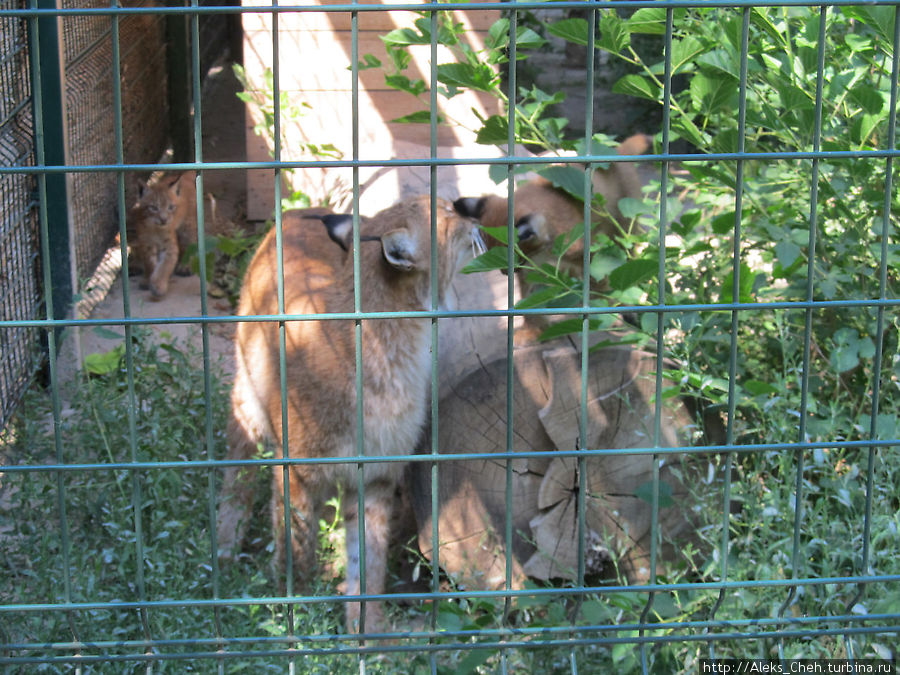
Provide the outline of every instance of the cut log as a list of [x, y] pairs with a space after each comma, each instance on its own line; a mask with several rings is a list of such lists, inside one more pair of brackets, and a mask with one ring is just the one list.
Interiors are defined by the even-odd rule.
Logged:
[[[585, 557], [585, 572], [597, 573], [611, 560], [630, 582], [648, 578], [655, 461], [653, 453], [598, 454], [582, 459], [586, 473], [585, 540], [580, 550], [578, 543], [579, 458], [563, 457], [514, 459], [509, 462], [509, 493], [507, 497], [507, 461], [484, 459], [440, 463], [438, 473], [438, 553], [440, 566], [466, 588], [500, 588], [506, 584], [506, 555], [509, 550], [512, 586], [519, 588], [525, 577], [576, 579], [579, 549]], [[581, 354], [566, 341], [552, 345], [515, 348], [512, 451], [576, 450], [581, 412]], [[656, 356], [634, 349], [618, 346], [591, 353], [588, 371], [587, 449], [654, 448], [654, 405]], [[472, 369], [458, 368], [461, 379], [442, 388], [439, 413], [438, 445], [442, 454], [506, 452], [507, 446], [506, 356], [502, 354]], [[681, 538], [690, 538], [693, 529], [689, 515], [690, 495], [684, 480], [691, 465], [672, 455], [659, 455], [659, 561], [675, 556]], [[419, 464], [413, 473], [412, 498], [419, 526], [419, 545], [425, 556], [432, 557], [431, 467]], [[689, 442], [694, 423], [684, 406], [676, 400], [667, 402], [660, 424], [659, 447], [681, 446]], [[512, 539], [508, 547], [505, 535], [507, 512], [511, 517]]]
[[[470, 588], [502, 588], [506, 581], [507, 462], [503, 460], [480, 459], [440, 463], [438, 468], [439, 530], [439, 564], [460, 584]], [[506, 378], [506, 358], [495, 358], [463, 377], [439, 403], [439, 449], [442, 454], [505, 452], [507, 447]], [[540, 400], [545, 400], [548, 385], [540, 347], [516, 351], [516, 374], [513, 396], [515, 402], [513, 450], [552, 450], [553, 445], [536, 415]], [[512, 519], [512, 583], [518, 587], [525, 578], [520, 561], [526, 560], [537, 550], [528, 539], [529, 522], [534, 515], [538, 491], [548, 459], [521, 459], [508, 462], [512, 480], [508, 511]], [[419, 547], [428, 558], [432, 557], [431, 466], [416, 464], [413, 468], [412, 501], [419, 525]]]

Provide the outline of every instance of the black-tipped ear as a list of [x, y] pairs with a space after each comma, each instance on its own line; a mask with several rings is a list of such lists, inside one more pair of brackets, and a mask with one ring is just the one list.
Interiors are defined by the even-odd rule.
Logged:
[[329, 237], [345, 251], [349, 250], [349, 242], [352, 234], [353, 220], [352, 214], [329, 214], [316, 217], [323, 222], [327, 230]]
[[480, 218], [484, 213], [486, 202], [486, 198], [461, 197], [453, 202], [454, 210], [460, 215], [471, 218]]
[[535, 214], [530, 214], [520, 218], [515, 225], [519, 242], [525, 242], [537, 236], [536, 223], [532, 221], [535, 219]]

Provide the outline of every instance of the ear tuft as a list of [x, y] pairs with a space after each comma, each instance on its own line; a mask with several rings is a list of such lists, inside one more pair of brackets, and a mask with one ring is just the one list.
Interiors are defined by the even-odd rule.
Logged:
[[486, 204], [486, 198], [461, 197], [453, 202], [454, 210], [460, 215], [471, 218], [480, 218], [484, 212]]
[[353, 220], [352, 214], [327, 214], [325, 215], [316, 217], [324, 223], [329, 237], [345, 251], [349, 250], [349, 242], [352, 234]]
[[391, 266], [400, 271], [407, 272], [411, 271], [417, 267], [416, 261], [418, 252], [418, 248], [414, 239], [406, 228], [399, 228], [383, 234], [381, 239], [384, 257]]

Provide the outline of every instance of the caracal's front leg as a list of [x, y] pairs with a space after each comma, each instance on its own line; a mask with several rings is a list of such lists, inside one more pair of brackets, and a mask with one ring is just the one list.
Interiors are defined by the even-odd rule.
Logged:
[[[359, 545], [359, 501], [357, 490], [348, 490], [344, 504], [344, 517], [346, 536], [347, 563], [346, 572], [346, 595], [357, 595], [361, 594], [361, 562], [364, 558], [366, 583], [365, 595], [384, 594], [385, 587], [389, 538], [389, 529], [394, 491], [394, 486], [386, 482], [376, 482], [365, 486], [365, 542], [364, 557]], [[364, 603], [346, 602], [346, 620], [348, 632], [383, 632], [387, 629], [382, 602], [369, 601]], [[361, 607], [365, 604], [364, 625], [361, 619]]]

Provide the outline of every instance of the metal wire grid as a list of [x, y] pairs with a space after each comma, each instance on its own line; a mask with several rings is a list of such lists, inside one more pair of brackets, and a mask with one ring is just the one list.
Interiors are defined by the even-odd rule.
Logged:
[[[885, 440], [841, 441], [822, 443], [805, 442], [803, 433], [797, 443], [750, 444], [734, 445], [734, 429], [729, 425], [727, 443], [699, 448], [658, 448], [661, 403], [657, 401], [655, 416], [655, 445], [644, 448], [629, 449], [629, 453], [652, 454], [657, 460], [655, 464], [653, 508], [655, 526], [659, 503], [659, 459], [669, 454], [724, 453], [727, 469], [736, 453], [752, 453], [768, 451], [789, 451], [796, 455], [797, 494], [801, 494], [804, 455], [806, 451], [824, 448], [868, 448], [868, 478], [866, 488], [866, 519], [864, 524], [866, 543], [856, 574], [839, 577], [822, 578], [797, 576], [798, 565], [794, 565], [792, 578], [734, 582], [728, 580], [728, 552], [729, 546], [728, 509], [731, 475], [726, 469], [720, 564], [720, 581], [682, 584], [662, 583], [653, 576], [646, 585], [589, 587], [585, 582], [583, 564], [578, 571], [578, 578], [574, 588], [513, 590], [508, 561], [506, 589], [501, 591], [470, 591], [442, 592], [437, 585], [439, 559], [433, 562], [435, 582], [430, 593], [412, 594], [366, 595], [364, 582], [361, 600], [421, 599], [432, 600], [495, 598], [513, 599], [526, 596], [581, 597], [588, 593], [603, 597], [622, 592], [642, 594], [647, 598], [640, 622], [623, 625], [574, 626], [566, 625], [535, 629], [502, 629], [475, 631], [437, 631], [433, 616], [430, 627], [422, 631], [388, 636], [405, 638], [406, 643], [374, 646], [360, 646], [357, 637], [333, 635], [295, 635], [292, 610], [299, 605], [347, 601], [344, 596], [295, 596], [291, 589], [292, 576], [289, 559], [286, 577], [288, 588], [284, 597], [248, 598], [221, 597], [218, 584], [219, 575], [214, 534], [211, 554], [212, 580], [211, 597], [149, 601], [140, 569], [135, 581], [137, 600], [117, 603], [73, 602], [68, 560], [69, 546], [66, 525], [66, 501], [63, 477], [73, 472], [127, 470], [132, 478], [136, 554], [141, 560], [143, 543], [141, 535], [142, 507], [141, 485], [158, 471], [190, 467], [209, 470], [208, 496], [210, 521], [215, 519], [215, 470], [223, 466], [211, 453], [213, 429], [209, 406], [206, 406], [205, 424], [207, 443], [207, 455], [194, 460], [166, 462], [139, 462], [133, 406], [128, 420], [132, 449], [130, 461], [100, 464], [79, 464], [66, 462], [58, 430], [56, 437], [57, 456], [55, 462], [46, 465], [5, 467], [9, 472], [53, 472], [58, 480], [58, 507], [61, 524], [62, 556], [64, 560], [63, 598], [60, 602], [0, 605], [0, 612], [7, 615], [40, 612], [64, 612], [68, 616], [91, 611], [132, 610], [140, 615], [145, 634], [144, 639], [120, 641], [108, 640], [85, 642], [76, 639], [72, 642], [36, 645], [5, 645], [18, 650], [49, 650], [55, 656], [0, 657], [0, 663], [16, 664], [45, 663], [159, 662], [182, 659], [215, 659], [221, 670], [230, 658], [241, 656], [289, 656], [294, 666], [302, 656], [312, 654], [359, 654], [363, 667], [367, 654], [411, 651], [435, 655], [445, 650], [476, 649], [499, 650], [504, 657], [512, 649], [555, 646], [571, 648], [571, 671], [578, 671], [578, 646], [628, 644], [640, 649], [642, 670], [648, 671], [646, 648], [654, 643], [679, 641], [708, 643], [711, 656], [718, 642], [730, 640], [758, 641], [766, 639], [780, 640], [821, 636], [851, 637], [855, 634], [874, 633], [898, 634], [900, 627], [897, 614], [859, 616], [849, 613], [838, 616], [790, 617], [783, 612], [798, 589], [836, 584], [858, 584], [860, 594], [864, 594], [869, 584], [878, 584], [883, 588], [896, 588], [900, 575], [874, 575], [869, 572], [868, 546], [874, 489], [872, 468], [875, 450], [898, 445], [898, 439]], [[283, 11], [343, 11], [351, 13], [354, 51], [353, 58], [353, 109], [354, 148], [351, 160], [318, 162], [281, 162], [277, 139], [274, 161], [247, 163], [204, 163], [199, 140], [195, 141], [195, 161], [181, 165], [177, 168], [215, 170], [238, 168], [267, 168], [279, 172], [285, 169], [317, 166], [349, 167], [353, 169], [354, 207], [359, 204], [359, 168], [363, 166], [392, 166], [425, 165], [432, 169], [432, 197], [434, 197], [436, 168], [444, 164], [502, 164], [509, 167], [510, 175], [515, 165], [544, 163], [550, 160], [534, 158], [527, 159], [510, 155], [502, 160], [484, 159], [457, 161], [434, 159], [437, 118], [432, 112], [432, 158], [427, 160], [362, 162], [358, 158], [358, 130], [359, 110], [356, 41], [358, 12], [391, 9], [405, 9], [403, 5], [378, 6], [353, 4], [322, 7], [275, 7], [265, 10], [273, 13], [274, 70], [278, 74], [277, 17]], [[586, 345], [589, 329], [588, 319], [604, 313], [627, 311], [656, 314], [660, 328], [666, 315], [675, 312], [706, 310], [731, 312], [732, 326], [736, 327], [743, 312], [788, 309], [803, 311], [806, 317], [806, 343], [804, 375], [802, 381], [805, 401], [809, 373], [810, 325], [813, 310], [821, 308], [875, 308], [878, 312], [878, 343], [884, 335], [884, 314], [900, 306], [900, 300], [886, 296], [887, 237], [883, 237], [880, 273], [880, 297], [872, 300], [814, 301], [812, 294], [812, 263], [809, 272], [809, 294], [804, 302], [741, 303], [735, 302], [712, 305], [701, 304], [670, 306], [665, 301], [665, 260], [661, 255], [659, 263], [659, 302], [649, 306], [606, 308], [591, 307], [586, 292], [581, 307], [553, 310], [552, 314], [569, 314], [583, 319], [583, 340]], [[886, 0], [883, 4], [895, 7], [890, 132], [888, 148], [884, 150], [860, 152], [824, 152], [817, 143], [812, 151], [780, 153], [745, 153], [743, 143], [736, 153], [714, 153], [703, 156], [703, 162], [734, 161], [738, 168], [734, 233], [735, 271], [740, 269], [739, 248], [743, 183], [740, 177], [743, 164], [749, 160], [811, 159], [815, 172], [819, 162], [841, 159], [867, 159], [882, 161], [887, 165], [885, 193], [884, 231], [888, 232], [892, 169], [896, 156], [896, 127], [898, 56], [900, 44], [900, 2]], [[477, 312], [453, 312], [431, 311], [418, 313], [402, 312], [362, 313], [358, 301], [362, 274], [355, 258], [355, 284], [357, 303], [354, 312], [325, 315], [285, 315], [284, 310], [283, 285], [279, 287], [279, 315], [240, 317], [240, 321], [277, 321], [281, 327], [281, 382], [285, 386], [283, 325], [287, 321], [320, 320], [352, 320], [356, 322], [357, 360], [357, 396], [362, 395], [360, 321], [427, 317], [433, 322], [433, 341], [438, 339], [437, 319], [468, 315], [509, 317], [510, 325], [515, 315], [542, 314], [542, 310], [500, 310]], [[273, 637], [227, 636], [220, 631], [219, 616], [226, 608], [261, 604], [283, 604], [290, 608], [283, 635]], [[51, 352], [51, 383], [55, 385], [58, 379], [54, 368], [55, 341], [53, 328], [72, 325], [118, 325], [124, 327], [126, 334], [126, 367], [129, 374], [129, 394], [134, 401], [133, 381], [134, 365], [130, 334], [134, 327], [152, 321], [131, 317], [129, 299], [126, 291], [124, 303], [124, 320], [61, 320], [55, 316], [52, 303], [48, 303], [46, 320], [17, 320], [3, 322], [4, 329], [25, 328], [43, 329], [48, 332]], [[647, 620], [657, 594], [664, 591], [706, 590], [718, 593], [719, 599], [708, 618], [695, 621], [651, 623]], [[182, 640], [169, 640], [151, 633], [147, 618], [152, 612], [186, 608], [207, 608], [216, 616], [214, 636]], [[722, 600], [730, 590], [764, 587], [783, 588], [785, 593], [785, 602], [777, 616], [747, 620], [716, 617]], [[357, 457], [350, 459], [307, 460], [289, 458], [286, 446], [282, 448], [281, 456], [275, 459], [242, 461], [243, 465], [282, 467], [285, 472], [292, 465], [306, 463], [350, 462], [360, 466], [360, 500], [363, 500], [362, 465], [376, 461], [410, 461], [430, 464], [432, 475], [432, 494], [437, 495], [437, 475], [443, 462], [480, 458], [479, 454], [443, 456], [434, 440], [430, 455], [396, 458], [367, 458], [361, 439]], [[11, 176], [36, 175], [40, 194], [47, 174], [67, 171], [76, 174], [88, 172], [104, 173], [116, 177], [120, 208], [124, 200], [124, 170], [147, 170], [146, 165], [124, 165], [121, 114], [116, 115], [116, 163], [99, 165], [46, 166], [39, 152], [35, 169], [4, 168], [3, 174]], [[642, 157], [638, 161], [662, 162], [661, 180], [664, 188], [667, 177], [667, 163], [675, 161], [697, 161], [695, 156], [669, 153], [669, 99], [671, 83], [671, 48], [674, 8], [696, 4], [677, 0], [657, 2], [604, 2], [603, 7], [620, 7], [654, 6], [667, 8], [665, 76], [666, 83], [662, 154]], [[211, 317], [207, 315], [203, 242], [205, 238], [200, 230], [201, 315], [197, 316], [175, 317], [151, 323], [192, 323], [200, 326], [203, 338], [203, 362], [207, 400], [211, 391], [208, 332], [212, 324], [235, 322], [239, 317]], [[743, 129], [747, 81], [747, 48], [749, 13], [758, 3], [738, 0], [723, 3], [712, 0], [706, 6], [734, 7], [743, 14], [743, 43], [739, 117]], [[513, 429], [508, 429], [508, 452], [490, 455], [493, 459], [502, 460], [525, 457], [560, 456], [576, 456], [583, 469], [587, 458], [622, 452], [595, 448], [573, 451], [513, 453], [511, 438]], [[198, 43], [198, 18], [204, 11], [213, 12], [224, 10], [210, 7], [199, 9], [195, 3], [188, 11], [194, 36], [193, 77], [195, 100], [199, 106], [200, 77]], [[74, 9], [73, 15], [110, 14], [112, 25], [112, 58], [114, 75], [120, 71], [121, 63], [118, 45], [118, 26], [121, 18], [130, 11], [114, 8], [95, 12]], [[738, 355], [736, 333], [732, 330], [729, 382], [729, 419], [733, 419], [735, 410], [735, 374]], [[460, 5], [450, 4], [415, 6], [417, 10], [494, 9], [490, 2]], [[803, 554], [800, 540], [802, 513], [796, 509], [791, 555], [795, 561]], [[822, 86], [822, 50], [819, 54], [819, 85], [816, 93], [818, 125], [821, 121]], [[517, 29], [517, 12], [513, 11], [510, 16], [512, 63], [515, 63], [515, 37]], [[583, 387], [580, 436], [585, 439], [586, 399], [587, 387]], [[117, 112], [121, 110], [121, 91], [118, 77], [113, 77], [113, 89]], [[506, 4], [505, 9], [531, 9], [545, 6], [540, 3], [517, 3]], [[584, 503], [579, 508], [580, 550], [584, 545]], [[195, 118], [195, 139], [201, 139], [202, 114], [198, 106]], [[582, 155], [571, 160], [589, 165], [601, 158]], [[516, 82], [515, 71], [511, 69], [509, 80], [510, 98], [514, 98]], [[57, 423], [60, 415], [58, 394], [54, 385], [54, 417]], [[589, 350], [583, 349], [582, 378], [586, 377]], [[565, 2], [557, 4], [562, 8], [584, 8], [584, 3]], [[41, 227], [46, 241], [47, 223], [42, 199]], [[354, 250], [358, 249], [359, 240], [358, 221], [354, 221]], [[784, 1], [776, 4], [787, 6], [807, 6], [814, 3]], [[590, 172], [585, 170], [585, 195], [590, 197]], [[41, 130], [40, 101], [36, 101], [36, 127]], [[591, 111], [588, 105], [586, 139], [590, 141]], [[739, 297], [739, 275], [735, 273], [733, 298]], [[815, 227], [810, 227], [810, 251], [815, 250]], [[31, 11], [20, 14], [35, 23], [39, 13]], [[666, 223], [665, 200], [661, 201], [660, 223]], [[281, 221], [279, 213], [276, 217], [279, 258]], [[877, 402], [880, 374], [876, 374], [873, 400]], [[594, 44], [592, 39], [588, 49], [588, 64], [593, 62]], [[665, 350], [661, 337], [657, 347], [659, 360], [663, 358]], [[33, 63], [33, 78], [40, 79], [40, 63]], [[440, 421], [438, 409], [432, 409], [432, 424], [437, 425]], [[655, 570], [656, 548], [654, 538], [650, 568]], [[198, 200], [198, 221], [203, 225], [202, 200]], [[665, 230], [663, 226], [660, 236], [660, 250], [665, 250]], [[276, 180], [276, 203], [280, 203], [280, 181]], [[636, 161], [631, 159], [603, 157], [603, 161]], [[436, 74], [432, 66], [431, 89], [435, 92]], [[515, 110], [511, 110], [509, 128], [514, 129]], [[432, 35], [436, 34], [436, 15], [432, 13]], [[508, 543], [512, 538], [508, 520], [505, 534]], [[508, 419], [512, 419], [512, 401], [508, 399]], [[181, 12], [174, 9], [148, 10], [148, 12]], [[198, 175], [198, 190], [202, 193], [203, 175]], [[436, 47], [432, 44], [432, 64], [436, 64]], [[436, 544], [440, 535], [435, 524], [433, 537]], [[275, 101], [278, 106], [278, 79], [276, 74]], [[125, 242], [124, 222], [120, 222], [120, 234]], [[873, 430], [877, 412], [877, 403], [872, 412]], [[97, 653], [108, 649], [120, 651], [115, 654]], [[509, 297], [512, 306], [512, 281], [510, 276]], [[820, 11], [826, 13], [832, 5], [822, 5]], [[474, 644], [468, 640], [474, 636], [483, 640]], [[438, 373], [434, 349], [433, 372]], [[591, 12], [590, 24], [593, 29], [595, 17]], [[435, 376], [432, 388], [433, 394], [437, 392]], [[279, 281], [284, 282], [279, 262]], [[806, 411], [801, 411], [801, 430]], [[582, 469], [581, 493], [585, 489]], [[586, 245], [585, 268], [589, 265]], [[591, 97], [589, 76], [588, 102]], [[816, 218], [814, 206], [810, 218]], [[275, 139], [281, 138], [276, 127]], [[507, 478], [507, 495], [511, 488]], [[862, 4], [849, 1], [840, 4]], [[662, 373], [661, 362], [656, 371]], [[291, 525], [286, 517], [287, 530]], [[512, 211], [510, 204], [510, 228]]]
[[[41, 310], [37, 271], [37, 210], [33, 195], [34, 176], [2, 174], [0, 178], [0, 196], [3, 206], [0, 232], [0, 321], [36, 318]], [[22, 19], [3, 17], [0, 26], [0, 149], [3, 165], [24, 167], [34, 164], [33, 141], [33, 122], [31, 110], [31, 85], [28, 70], [27, 34]], [[36, 366], [38, 332], [36, 328], [19, 327], [0, 331], [0, 427], [4, 427], [30, 380]], [[21, 2], [9, 1], [3, 3], [1, 10], [21, 7]]]
[[[101, 15], [63, 15], [60, 33], [64, 57], [67, 161], [73, 164], [89, 165], [113, 163], [116, 152], [113, 107], [113, 84], [110, 70], [112, 42], [109, 20]], [[135, 14], [121, 21], [123, 103], [118, 112], [124, 128], [124, 154], [129, 161], [155, 159], [161, 156], [167, 141], [165, 42], [162, 17]], [[103, 173], [86, 173], [71, 176], [70, 194], [72, 230], [73, 267], [78, 279], [89, 279], [109, 245], [117, 228], [115, 176]], [[62, 9], [102, 8], [108, 5], [101, 1], [65, 0]], [[129, 4], [138, 9], [144, 1]]]

